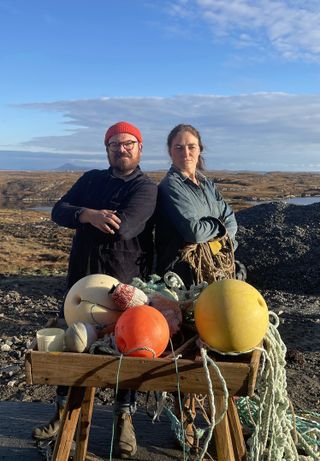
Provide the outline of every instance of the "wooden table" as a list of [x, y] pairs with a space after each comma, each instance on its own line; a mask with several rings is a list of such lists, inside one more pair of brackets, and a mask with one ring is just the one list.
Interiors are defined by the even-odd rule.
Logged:
[[[26, 355], [26, 371], [28, 384], [60, 385], [70, 386], [69, 394], [60, 429], [55, 445], [53, 456], [53, 461], [67, 461], [69, 456], [72, 442], [76, 433], [76, 446], [75, 461], [84, 461], [86, 456], [89, 435], [94, 402], [95, 387], [116, 388], [119, 357], [107, 355], [94, 355], [65, 352], [59, 353], [40, 352], [36, 350], [29, 350]], [[228, 411], [224, 418], [214, 429], [215, 444], [218, 461], [244, 461], [246, 457], [246, 449], [241, 426], [233, 396], [253, 396], [260, 359], [260, 352], [254, 351], [253, 353], [234, 357], [228, 356], [218, 356], [217, 363], [226, 382], [229, 393]], [[135, 389], [139, 391], [163, 391], [172, 392], [177, 391], [177, 381], [175, 365], [171, 358], [146, 359], [131, 357], [122, 357], [118, 387], [124, 389]], [[186, 393], [207, 394], [207, 383], [202, 363], [199, 358], [187, 359], [181, 358], [178, 362], [180, 391]], [[213, 367], [209, 367], [215, 395], [215, 404], [217, 415], [221, 414], [223, 406], [223, 392], [220, 381]]]

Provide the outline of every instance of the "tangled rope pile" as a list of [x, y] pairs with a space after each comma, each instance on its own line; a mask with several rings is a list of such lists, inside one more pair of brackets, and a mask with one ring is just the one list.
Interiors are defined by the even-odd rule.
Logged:
[[[248, 461], [259, 461], [263, 460], [270, 461], [294, 461], [299, 460], [297, 445], [313, 460], [319, 460], [319, 453], [315, 444], [297, 431], [297, 441], [293, 437], [294, 425], [294, 418], [291, 405], [287, 393], [287, 386], [285, 364], [286, 347], [278, 331], [279, 320], [275, 313], [270, 313], [272, 321], [270, 323], [268, 331], [264, 339], [264, 348], [259, 348], [262, 354], [262, 365], [258, 377], [254, 399], [255, 405], [255, 420], [250, 413], [254, 431], [248, 442], [249, 448]], [[194, 286], [188, 293], [179, 281], [179, 277], [171, 272], [169, 279], [173, 282], [170, 289], [175, 291], [179, 299], [192, 298], [196, 300], [203, 287], [198, 291]], [[203, 457], [212, 434], [213, 427], [217, 424], [215, 420], [214, 391], [210, 383], [210, 375], [207, 369], [209, 404], [211, 412], [211, 427], [207, 434], [206, 440], [199, 459]], [[200, 348], [205, 370], [208, 366], [208, 360], [207, 350], [211, 348], [203, 344]], [[177, 436], [181, 438], [181, 427], [177, 429], [179, 421], [171, 419], [176, 428]], [[209, 366], [213, 365], [209, 357]], [[313, 435], [318, 430], [314, 428]], [[227, 393], [224, 400], [227, 401]]]
[[218, 240], [221, 247], [218, 252], [213, 252], [210, 246], [210, 242], [198, 243], [186, 245], [181, 252], [181, 261], [185, 262], [193, 269], [195, 276], [196, 284], [206, 281], [208, 284], [219, 280], [235, 278], [235, 264], [233, 244], [231, 238], [227, 235]]
[[[253, 399], [244, 398], [246, 402], [254, 401], [254, 415], [250, 409], [250, 403], [247, 404], [248, 414], [254, 430], [252, 435], [248, 441], [248, 461], [298, 461], [304, 459], [315, 461], [319, 460], [319, 424], [310, 425], [304, 433], [298, 430], [296, 434], [297, 441], [294, 436], [294, 430], [297, 426], [294, 422], [295, 417], [288, 397], [285, 366], [285, 360], [286, 348], [278, 331], [279, 320], [276, 314], [270, 313], [274, 323], [270, 322], [269, 328], [264, 340], [264, 348], [256, 348], [262, 352], [262, 365], [260, 369]], [[200, 349], [208, 384], [209, 407], [211, 416], [210, 420], [211, 426], [206, 429], [207, 436], [200, 454], [197, 460], [201, 461], [205, 455], [212, 436], [213, 429], [221, 420], [227, 411], [228, 393], [223, 377], [218, 369], [217, 364], [207, 355], [207, 351], [210, 347], [200, 342]], [[215, 417], [214, 394], [207, 362], [217, 371], [223, 389], [225, 406], [222, 413], [216, 421]], [[307, 454], [307, 458], [299, 456], [297, 446]], [[181, 437], [181, 427], [178, 432]]]
[[[295, 444], [304, 449], [305, 441], [314, 452], [313, 456], [309, 455], [307, 459], [313, 460], [315, 455], [320, 459], [320, 414], [313, 412], [306, 412], [306, 411], [293, 414], [290, 408], [287, 415], [293, 427]], [[243, 397], [239, 397], [236, 401], [237, 408], [242, 425], [246, 427], [252, 432], [255, 428], [255, 423], [258, 418], [259, 405], [255, 398]]]
[[[182, 326], [189, 330], [195, 330], [194, 319], [194, 304], [200, 294], [208, 285], [208, 283], [204, 281], [199, 284], [191, 285], [190, 289], [187, 289], [179, 275], [170, 271], [164, 275], [163, 280], [156, 274], [150, 275], [150, 282], [145, 282], [138, 278], [134, 278], [131, 283], [135, 287], [143, 291], [150, 299], [156, 293], [160, 293], [160, 294], [176, 301], [179, 308], [182, 314]], [[179, 332], [181, 332], [183, 337], [183, 329]]]
[[179, 275], [170, 271], [164, 275], [162, 282], [162, 278], [156, 274], [151, 275], [149, 281], [145, 282], [138, 278], [133, 278], [131, 285], [140, 289], [148, 296], [159, 293], [182, 302], [187, 301], [195, 301], [198, 297], [203, 289], [209, 284], [203, 281], [199, 284], [191, 286], [188, 291]]
[[[253, 418], [254, 432], [248, 443], [250, 447], [248, 461], [259, 461], [263, 460], [270, 461], [292, 461], [299, 460], [299, 456], [293, 434], [293, 415], [289, 414], [292, 409], [287, 393], [285, 362], [286, 347], [281, 338], [277, 328], [279, 324], [279, 320], [275, 313], [270, 313], [276, 323], [271, 322], [267, 333], [264, 339], [264, 348], [261, 348], [263, 362], [258, 378], [254, 400], [257, 406], [255, 422]], [[299, 444], [311, 459], [315, 460], [319, 460], [319, 455], [302, 435], [297, 433]]]

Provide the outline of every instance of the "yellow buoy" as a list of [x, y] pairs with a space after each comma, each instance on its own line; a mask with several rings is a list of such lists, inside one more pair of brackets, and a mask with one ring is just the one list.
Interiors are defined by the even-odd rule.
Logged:
[[211, 283], [202, 292], [196, 302], [194, 313], [195, 323], [200, 338], [212, 348], [222, 352], [243, 352], [251, 349], [259, 344], [267, 332], [269, 321], [268, 309], [265, 301], [259, 291], [249, 284], [243, 281], [230, 279], [220, 281]]

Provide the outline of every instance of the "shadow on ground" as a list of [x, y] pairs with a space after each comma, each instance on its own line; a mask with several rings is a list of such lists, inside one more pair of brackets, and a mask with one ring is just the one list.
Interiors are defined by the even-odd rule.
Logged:
[[[53, 406], [47, 404], [39, 403], [7, 402], [0, 402], [0, 461], [40, 461], [45, 459], [45, 455], [30, 437], [32, 428], [47, 421], [52, 415]], [[155, 461], [183, 460], [183, 452], [177, 448], [174, 436], [170, 428], [170, 424], [165, 416], [160, 421], [153, 424], [146, 414], [140, 410], [134, 416], [134, 421], [139, 448], [134, 460], [147, 461], [151, 459]], [[95, 405], [89, 441], [89, 451], [105, 460], [109, 459], [113, 417], [111, 408]]]

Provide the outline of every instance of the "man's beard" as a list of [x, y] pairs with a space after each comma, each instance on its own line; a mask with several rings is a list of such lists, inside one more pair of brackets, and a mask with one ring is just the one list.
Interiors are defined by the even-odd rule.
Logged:
[[115, 152], [110, 155], [108, 152], [108, 158], [110, 165], [112, 168], [114, 173], [119, 175], [124, 176], [131, 173], [138, 165], [140, 160], [140, 156], [133, 155], [130, 153], [125, 153]]

